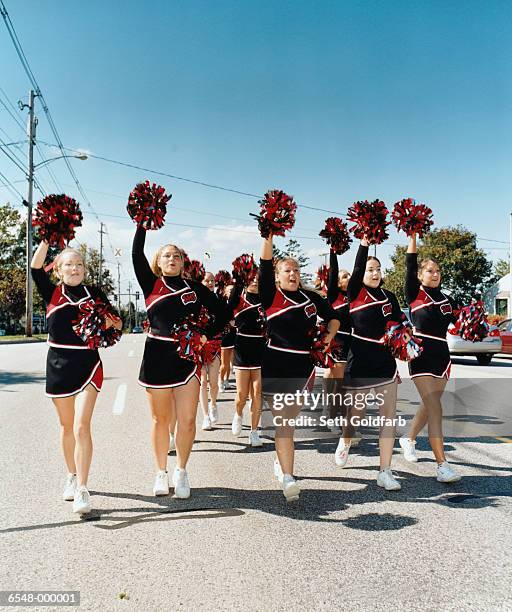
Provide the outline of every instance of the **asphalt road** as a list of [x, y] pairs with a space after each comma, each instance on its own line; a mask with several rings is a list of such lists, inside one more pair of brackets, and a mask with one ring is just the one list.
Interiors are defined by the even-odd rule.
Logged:
[[[189, 466], [192, 494], [190, 500], [152, 497], [154, 469], [149, 437], [150, 417], [143, 389], [135, 383], [145, 338], [127, 335], [119, 345], [102, 353], [106, 377], [93, 420], [95, 452], [89, 485], [95, 510], [87, 521], [71, 514], [71, 504], [60, 500], [65, 470], [58, 443], [58, 423], [51, 403], [44, 395], [45, 344], [0, 346], [1, 499], [0, 528], [0, 590], [80, 590], [82, 610], [332, 610], [341, 608], [352, 611], [395, 610], [512, 610], [510, 545], [512, 529], [512, 438], [506, 400], [485, 401], [486, 383], [511, 392], [512, 360], [500, 359], [483, 368], [470, 358], [457, 359], [453, 369], [454, 389], [464, 394], [464, 411], [450, 400], [446, 417], [448, 457], [464, 477], [460, 483], [445, 486], [434, 479], [434, 464], [425, 439], [418, 441], [420, 462], [407, 464], [397, 451], [394, 466], [402, 482], [402, 491], [389, 494], [376, 486], [378, 455], [375, 438], [369, 437], [352, 453], [346, 469], [336, 467], [332, 458], [337, 440], [331, 433], [304, 432], [297, 446], [296, 472], [303, 490], [299, 503], [287, 506], [272, 473], [273, 443], [267, 439], [263, 449], [248, 449], [246, 436], [234, 439], [229, 429], [233, 412], [233, 392], [220, 396], [220, 424], [212, 433], [199, 430]], [[399, 410], [403, 415], [413, 414], [418, 398], [401, 391]], [[126, 402], [114, 402], [120, 385], [127, 385]]]

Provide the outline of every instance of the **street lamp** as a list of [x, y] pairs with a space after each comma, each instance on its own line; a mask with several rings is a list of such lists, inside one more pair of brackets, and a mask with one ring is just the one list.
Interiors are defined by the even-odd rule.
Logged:
[[29, 116], [28, 135], [29, 139], [28, 156], [28, 171], [27, 175], [28, 185], [27, 199], [24, 203], [27, 207], [26, 236], [26, 284], [25, 335], [28, 337], [32, 337], [33, 300], [33, 292], [31, 271], [32, 249], [33, 236], [32, 225], [33, 187], [34, 179], [34, 171], [46, 164], [64, 158], [76, 158], [81, 160], [85, 160], [89, 157], [84, 153], [80, 153], [75, 155], [63, 155], [45, 160], [37, 164], [34, 164], [33, 157], [33, 150], [35, 142], [35, 133], [37, 121], [34, 115], [34, 108], [35, 92], [31, 91], [29, 97], [29, 104], [24, 106], [29, 108]]

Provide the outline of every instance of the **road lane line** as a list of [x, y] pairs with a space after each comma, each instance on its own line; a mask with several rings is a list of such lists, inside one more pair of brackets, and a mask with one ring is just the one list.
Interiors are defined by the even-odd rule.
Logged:
[[118, 386], [113, 406], [112, 411], [114, 415], [121, 415], [123, 412], [125, 407], [127, 391], [127, 384], [123, 383]]

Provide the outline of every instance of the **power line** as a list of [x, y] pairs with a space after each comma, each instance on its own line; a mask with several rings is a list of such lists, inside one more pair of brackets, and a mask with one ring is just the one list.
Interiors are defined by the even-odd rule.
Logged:
[[[147, 168], [130, 163], [116, 160], [87, 152], [88, 157], [108, 162], [113, 164], [146, 172], [205, 187], [213, 189], [258, 199], [262, 199], [263, 195], [254, 194], [228, 187], [217, 185], [203, 181], [192, 179], [161, 171]], [[297, 204], [298, 208], [303, 208], [311, 210], [330, 213], [339, 216], [345, 216], [339, 212], [303, 204]], [[67, 147], [64, 147], [65, 150], [76, 153], [81, 151], [80, 150]], [[40, 142], [48, 146], [56, 146], [41, 140]]]
[[22, 202], [24, 198], [22, 195], [9, 179], [1, 172], [0, 173], [0, 178], [4, 181], [3, 185], [9, 189], [15, 196], [19, 197]]
[[65, 157], [65, 153], [63, 145], [45, 98], [31, 69], [22, 47], [6, 8], [3, 0], [0, 0], [0, 13], [3, 18], [10, 37], [23, 68], [37, 96], [41, 99], [41, 104], [55, 139], [60, 150], [70, 174], [79, 192], [96, 219], [100, 220], [89, 199], [85, 193], [67, 157]]

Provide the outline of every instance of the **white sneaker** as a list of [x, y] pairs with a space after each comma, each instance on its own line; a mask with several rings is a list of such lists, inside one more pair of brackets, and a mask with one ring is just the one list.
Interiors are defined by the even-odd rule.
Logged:
[[416, 441], [404, 436], [399, 438], [399, 443], [402, 449], [403, 449], [404, 459], [410, 462], [417, 462], [418, 458], [416, 454], [416, 448], [415, 450]]
[[232, 423], [232, 435], [237, 436], [241, 435], [243, 418], [236, 413], [235, 414]]
[[235, 390], [236, 388], [237, 387], [228, 381], [227, 382], [226, 380], [225, 385], [226, 390]]
[[292, 475], [288, 474], [284, 474], [282, 482], [283, 489], [283, 493], [285, 497], [288, 502], [297, 501], [299, 498], [300, 488], [297, 482]]
[[190, 486], [187, 473], [185, 469], [175, 468], [173, 475], [172, 480], [174, 487], [174, 497], [184, 499], [190, 498]]
[[282, 483], [283, 481], [283, 472], [280, 464], [278, 459], [276, 458], [275, 457], [274, 464], [274, 474], [278, 481]]
[[204, 416], [202, 426], [202, 430], [212, 430], [212, 426], [211, 424], [210, 417], [208, 416]]
[[227, 389], [226, 384], [223, 380], [219, 385], [219, 389], [221, 393], [226, 391]]
[[74, 496], [73, 507], [73, 513], [85, 514], [91, 512], [90, 495], [85, 485], [81, 487], [77, 488]]
[[73, 501], [75, 494], [77, 486], [77, 475], [69, 473], [66, 479], [63, 494], [63, 501]]
[[261, 439], [257, 430], [251, 430], [249, 436], [249, 443], [251, 447], [261, 447], [263, 446], [263, 442]]
[[439, 465], [438, 465], [436, 470], [437, 474], [437, 481], [445, 483], [449, 483], [456, 482], [461, 480], [461, 476], [453, 469], [447, 461], [446, 461]]
[[157, 472], [153, 488], [153, 495], [157, 496], [169, 495], [169, 483], [168, 474], [166, 470], [161, 470]]
[[344, 439], [345, 438], [341, 437], [338, 443], [334, 456], [336, 465], [343, 468], [346, 464], [348, 460], [349, 453], [351, 445], [351, 442], [346, 444]]
[[216, 424], [218, 421], [218, 411], [217, 406], [213, 404], [211, 400], [210, 399], [208, 408], [209, 416], [211, 424]]
[[175, 438], [173, 434], [170, 434], [169, 447], [169, 451], [175, 451], [176, 449]]
[[377, 485], [384, 488], [388, 491], [393, 491], [402, 489], [400, 484], [389, 467], [380, 471], [377, 478]]

